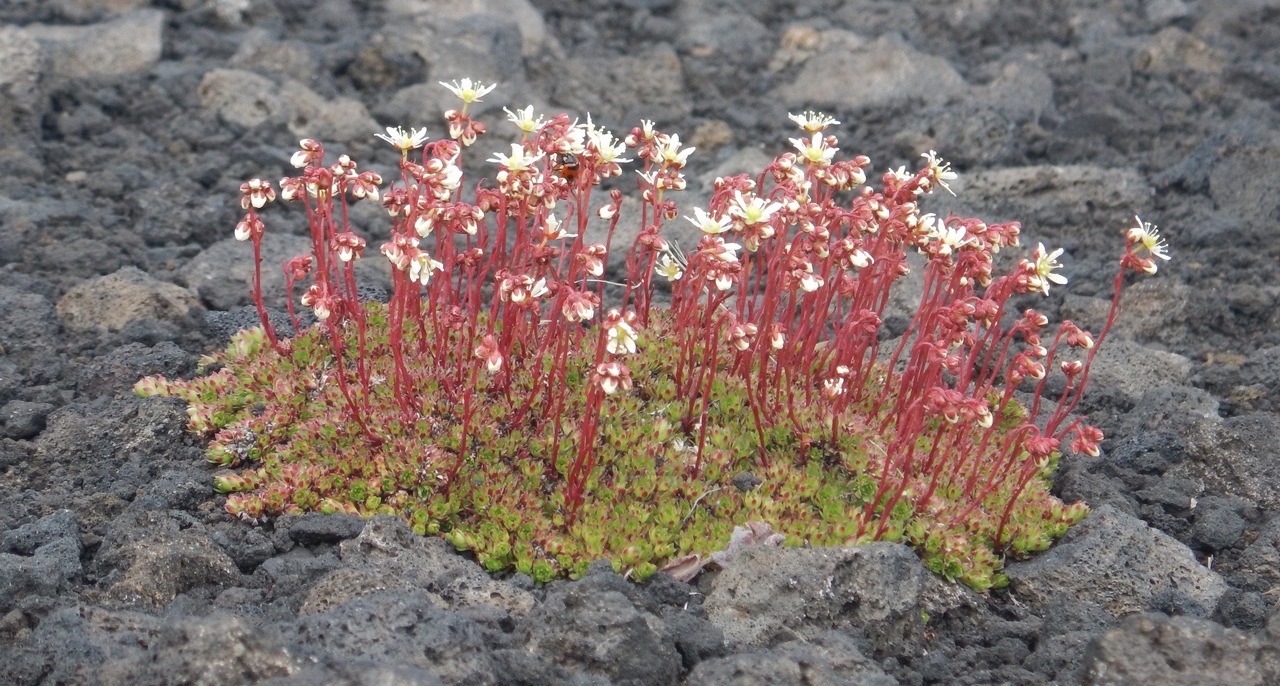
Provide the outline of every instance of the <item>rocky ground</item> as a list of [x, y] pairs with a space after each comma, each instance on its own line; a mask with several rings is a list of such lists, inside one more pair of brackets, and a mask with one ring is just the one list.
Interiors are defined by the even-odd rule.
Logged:
[[[577, 0], [10, 0], [0, 5], [0, 596], [0, 683], [25, 684], [1153, 684], [1280, 684], [1280, 618], [1273, 613], [1280, 578], [1280, 402], [1280, 239], [1280, 3], [1275, 0]], [[1025, 241], [1064, 247], [1070, 283], [1036, 308], [1095, 328], [1105, 315], [1114, 260], [1134, 212], [1161, 225], [1175, 258], [1156, 276], [1130, 285], [1123, 319], [1098, 362], [1086, 412], [1109, 433], [1102, 458], [1065, 460], [1057, 487], [1064, 500], [1085, 499], [1095, 512], [1045, 555], [1009, 566], [1011, 587], [982, 596], [929, 575], [908, 549], [884, 543], [857, 549], [748, 549], [725, 571], [687, 586], [662, 575], [636, 585], [598, 564], [585, 579], [537, 587], [525, 577], [492, 578], [440, 540], [416, 538], [399, 520], [306, 515], [251, 528], [225, 515], [180, 402], [136, 399], [129, 388], [144, 374], [190, 375], [196, 356], [219, 346], [247, 303], [248, 247], [231, 240], [241, 180], [282, 175], [299, 136], [319, 137], [375, 168], [391, 168], [396, 153], [370, 136], [384, 125], [428, 125], [436, 138], [450, 95], [435, 83], [465, 76], [501, 84], [479, 113], [493, 133], [479, 147], [498, 151], [510, 138], [501, 105], [585, 114], [624, 133], [645, 116], [697, 146], [686, 208], [699, 204], [715, 175], [745, 171], [786, 148], [787, 113], [818, 107], [839, 117], [842, 150], [870, 155], [877, 169], [915, 163], [930, 148], [956, 163], [958, 199], [931, 208], [1023, 221]], [[269, 234], [268, 258], [298, 253], [298, 235]], [[374, 207], [354, 220], [372, 238], [385, 233]]]

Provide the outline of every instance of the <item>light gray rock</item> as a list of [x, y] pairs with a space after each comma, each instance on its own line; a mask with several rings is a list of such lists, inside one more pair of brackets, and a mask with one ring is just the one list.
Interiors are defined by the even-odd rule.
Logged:
[[[253, 248], [250, 242], [227, 238], [207, 248], [180, 269], [176, 278], [189, 289], [199, 294], [200, 298], [210, 309], [225, 310], [253, 303], [250, 295], [254, 272]], [[311, 242], [309, 238], [271, 231], [269, 227], [263, 237], [261, 275], [264, 302], [270, 307], [285, 308], [285, 280], [280, 264], [298, 255], [311, 253]], [[377, 251], [378, 243], [371, 241], [363, 259], [356, 261], [355, 268], [357, 283], [390, 288], [390, 265]], [[304, 291], [306, 285], [295, 288], [295, 299]]]
[[252, 128], [265, 124], [285, 126], [294, 136], [317, 139], [326, 142], [343, 142], [368, 139], [381, 128], [359, 101], [346, 97], [324, 98], [300, 82], [286, 78], [282, 84], [250, 71], [235, 69], [214, 69], [206, 73], [197, 89], [202, 107], [216, 113], [224, 122], [246, 128]]
[[974, 88], [969, 96], [970, 100], [986, 104], [1003, 113], [1015, 122], [1037, 121], [1042, 113], [1053, 106], [1054, 84], [1047, 71], [1033, 60], [1016, 57], [1004, 63], [994, 79], [983, 86]]
[[964, 174], [950, 184], [961, 201], [995, 214], [1027, 221], [1033, 216], [1056, 215], [1055, 225], [1082, 222], [1096, 212], [1103, 212], [1121, 222], [1132, 221], [1132, 213], [1146, 207], [1154, 191], [1143, 175], [1134, 169], [1111, 169], [1086, 165], [1040, 165], [976, 171]]
[[897, 33], [887, 33], [873, 40], [842, 30], [821, 31], [815, 54], [805, 61], [798, 76], [778, 87], [774, 95], [794, 111], [816, 107], [875, 107], [916, 99], [926, 100], [932, 104], [942, 104], [947, 98], [961, 94], [969, 87], [963, 77], [943, 58], [922, 53], [910, 46]]
[[235, 53], [228, 61], [233, 66], [257, 73], [266, 73], [278, 78], [314, 73], [319, 69], [319, 63], [315, 56], [305, 43], [295, 40], [279, 40], [269, 31], [255, 28], [245, 31], [245, 35]]
[[147, 71], [160, 60], [163, 44], [164, 12], [157, 10], [140, 10], [113, 20], [85, 26], [32, 25], [23, 29], [38, 41], [48, 65], [43, 76], [56, 82], [84, 79], [103, 79]]
[[295, 79], [286, 79], [279, 91], [286, 104], [289, 115], [286, 125], [293, 136], [333, 142], [367, 141], [382, 129], [359, 100], [343, 97], [325, 98]]
[[521, 52], [526, 57], [539, 55], [545, 49], [559, 56], [563, 56], [563, 50], [554, 36], [548, 31], [541, 13], [529, 0], [387, 0], [387, 12], [393, 16], [427, 15], [435, 18], [455, 20], [473, 18], [479, 21], [492, 20], [514, 21], [519, 28], [522, 40]]
[[200, 307], [199, 300], [188, 290], [176, 285], [160, 281], [131, 265], [109, 275], [95, 278], [74, 287], [57, 303], [56, 310], [65, 327], [74, 331], [87, 331], [97, 329], [120, 331], [132, 323], [145, 318], [174, 322], [182, 321], [190, 309]]
[[107, 590], [108, 597], [127, 606], [160, 607], [172, 602], [177, 595], [199, 587], [224, 587], [236, 585], [241, 578], [234, 562], [207, 537], [194, 533], [183, 532], [179, 534], [134, 542], [117, 551], [117, 555], [128, 562], [122, 578]]
[[574, 57], [563, 62], [558, 77], [552, 86], [550, 98], [556, 104], [572, 108], [582, 114], [589, 113], [596, 117], [596, 123], [617, 127], [622, 136], [643, 118], [661, 123], [681, 120], [693, 111], [679, 57], [668, 45], [660, 44], [640, 55], [599, 58]]
[[1167, 75], [1185, 71], [1205, 73], [1219, 73], [1226, 63], [1224, 55], [1200, 38], [1181, 29], [1172, 26], [1164, 29], [1150, 38], [1138, 52], [1134, 60], [1134, 69], [1138, 72], [1157, 75]]
[[44, 674], [64, 683], [155, 683], [174, 682], [203, 684], [226, 680], [229, 674], [239, 675], [236, 683], [254, 683], [298, 674], [309, 662], [287, 650], [278, 637], [261, 632], [243, 619], [221, 615], [206, 617], [182, 616], [167, 620], [136, 612], [113, 611], [91, 606], [79, 606], [56, 611], [42, 621], [29, 641], [15, 649], [9, 664], [0, 666], [0, 676], [19, 677], [11, 683], [28, 683], [28, 678]]
[[1150, 389], [1157, 386], [1173, 386], [1185, 383], [1191, 374], [1192, 363], [1189, 359], [1179, 354], [1151, 349], [1134, 342], [1109, 337], [1097, 350], [1089, 371], [1089, 384], [1119, 392], [1132, 401], [1138, 400]]
[[672, 635], [663, 621], [649, 611], [637, 606], [621, 592], [613, 590], [591, 589], [581, 586], [567, 586], [550, 593], [525, 619], [516, 633], [526, 650], [539, 654], [556, 655], [559, 663], [570, 668], [604, 676], [613, 683], [637, 686], [659, 686], [678, 682], [681, 660]]
[[1188, 457], [1167, 472], [1165, 476], [1200, 480], [1208, 492], [1230, 494], [1250, 500], [1270, 512], [1280, 508], [1280, 466], [1274, 457], [1280, 453], [1280, 421], [1273, 413], [1261, 412], [1232, 417], [1218, 422], [1199, 423], [1188, 432]]
[[1239, 630], [1226, 628], [1206, 620], [1182, 616], [1170, 617], [1160, 614], [1132, 616], [1119, 627], [1094, 639], [1085, 651], [1083, 683], [1092, 686], [1143, 684], [1159, 684], [1171, 686], [1200, 686], [1204, 684], [1229, 684], [1236, 686], [1271, 684], [1280, 676], [1280, 654], [1264, 639]]
[[517, 617], [527, 614], [535, 603], [531, 594], [509, 583], [492, 579], [473, 563], [462, 558], [440, 539], [417, 537], [400, 518], [385, 516], [369, 520], [359, 535], [339, 544], [339, 554], [345, 564], [321, 578], [310, 591], [299, 613], [303, 615], [319, 614], [357, 598], [385, 591], [425, 590], [435, 605], [455, 611], [466, 607], [487, 606]]
[[763, 650], [718, 658], [701, 662], [690, 675], [688, 683], [704, 686], [774, 686], [796, 684], [846, 684], [852, 686], [895, 686], [899, 682], [883, 672], [879, 665], [865, 657], [850, 638], [837, 631], [828, 631], [809, 641], [790, 641], [770, 650]]
[[60, 17], [79, 23], [97, 20], [105, 17], [121, 15], [140, 8], [148, 4], [146, 0], [46, 0], [46, 4], [55, 10]]
[[1165, 602], [1172, 596], [1183, 606], [1208, 617], [1228, 587], [1219, 575], [1200, 564], [1185, 545], [1134, 517], [1120, 512], [1110, 505], [1103, 505], [1070, 530], [1053, 548], [1029, 561], [1009, 564], [1005, 571], [1017, 596], [1036, 604], [1045, 604], [1063, 594], [1098, 604], [1115, 618], [1146, 610], [1156, 601]]
[[247, 128], [253, 128], [269, 120], [283, 118], [286, 107], [276, 85], [271, 79], [249, 71], [234, 69], [214, 69], [205, 74], [197, 90], [197, 94], [203, 107], [214, 112], [225, 122]]
[[1273, 219], [1280, 210], [1280, 193], [1275, 192], [1280, 186], [1280, 137], [1270, 133], [1269, 139], [1235, 146], [1223, 151], [1217, 158], [1211, 161], [1212, 167], [1209, 173], [1209, 193], [1219, 207], [1230, 207], [1238, 214], [1243, 222], [1265, 224]]
[[[1120, 314], [1112, 328], [1104, 348], [1121, 339], [1166, 342], [1177, 332], [1185, 331], [1198, 294], [1193, 287], [1164, 278], [1144, 278], [1123, 287], [1120, 304]], [[1111, 307], [1111, 288], [1104, 289], [1095, 297], [1071, 294], [1069, 285], [1060, 312], [1063, 319], [1068, 319], [1085, 329], [1097, 334], [1105, 323]], [[1113, 266], [1118, 271], [1118, 263]]]
[[704, 605], [709, 620], [724, 632], [727, 644], [738, 649], [765, 646], [788, 640], [810, 639], [831, 629], [860, 632], [877, 645], [914, 640], [923, 631], [922, 598], [937, 581], [909, 548], [887, 542], [849, 548], [785, 548], [753, 545], [743, 548], [730, 566], [713, 580]]
[[0, 91], [11, 98], [22, 98], [28, 96], [36, 86], [40, 72], [40, 45], [31, 32], [15, 26], [1, 26], [0, 31], [0, 64], [5, 65], [0, 71]]

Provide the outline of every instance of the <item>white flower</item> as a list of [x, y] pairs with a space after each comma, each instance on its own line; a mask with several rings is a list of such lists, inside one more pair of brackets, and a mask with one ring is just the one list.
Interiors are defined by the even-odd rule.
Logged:
[[951, 170], [950, 164], [938, 157], [935, 151], [931, 150], [929, 152], [921, 155], [927, 160], [928, 177], [934, 181], [954, 196], [955, 194], [949, 187], [946, 182], [958, 178], [957, 174]]
[[425, 128], [419, 129], [411, 129], [407, 132], [399, 127], [386, 127], [386, 134], [379, 133], [374, 135], [384, 140], [403, 152], [421, 147], [427, 139], [427, 132]]
[[428, 237], [433, 230], [434, 226], [434, 217], [431, 212], [422, 212], [417, 217], [414, 224], [415, 232], [421, 237]]
[[455, 80], [452, 84], [439, 81], [439, 84], [451, 91], [454, 95], [467, 104], [480, 101], [482, 97], [488, 94], [496, 88], [496, 84], [487, 86], [484, 86], [477, 82], [473, 83], [470, 78], [463, 78], [460, 82]]
[[1160, 236], [1155, 225], [1143, 221], [1140, 217], [1135, 215], [1137, 226], [1130, 228], [1127, 234], [1127, 238], [1130, 243], [1136, 245], [1140, 244], [1154, 257], [1167, 261], [1171, 259], [1166, 241]]
[[531, 105], [521, 110], [513, 111], [504, 107], [504, 112], [506, 112], [508, 119], [520, 130], [526, 134], [531, 134], [535, 132], [543, 125], [544, 121], [542, 117], [534, 118], [533, 110], [533, 106]]
[[819, 112], [807, 111], [801, 115], [792, 114], [788, 114], [788, 118], [795, 122], [801, 128], [807, 132], [816, 134], [831, 125], [838, 125], [841, 123], [828, 115]]
[[802, 158], [812, 165], [822, 167], [829, 166], [838, 148], [828, 147], [824, 137], [821, 133], [814, 133], [811, 140], [807, 140], [798, 138], [789, 140], [800, 153]]
[[683, 269], [681, 264], [669, 254], [663, 254], [655, 268], [656, 272], [671, 281], [679, 280], [683, 274]]
[[303, 139], [299, 141], [300, 151], [295, 152], [291, 158], [291, 164], [297, 168], [303, 168], [319, 160], [323, 149], [319, 142], [312, 139]]
[[691, 218], [687, 216], [685, 218], [697, 227], [703, 234], [714, 235], [728, 231], [732, 225], [732, 219], [728, 217], [721, 217], [717, 218], [710, 215], [701, 208], [694, 208], [695, 217]]
[[443, 264], [431, 258], [426, 252], [421, 252], [412, 258], [409, 265], [409, 278], [410, 282], [417, 282], [426, 286], [433, 272], [443, 269]]
[[717, 236], [703, 238], [701, 245], [701, 251], [720, 262], [726, 263], [735, 262], [739, 262], [735, 252], [741, 249], [742, 245], [735, 243], [725, 243], [722, 239]]
[[947, 227], [944, 221], [931, 214], [927, 214], [920, 218], [920, 222], [930, 226], [928, 238], [939, 243], [938, 254], [949, 255], [955, 250], [976, 240], [972, 237], [968, 237], [965, 228], [961, 226]]
[[806, 271], [800, 275], [798, 282], [801, 289], [806, 292], [810, 293], [815, 291], [823, 285], [823, 279], [815, 275], [810, 271]]
[[1057, 261], [1057, 257], [1061, 255], [1064, 251], [1060, 248], [1049, 254], [1041, 242], [1033, 253], [1033, 261], [1038, 283], [1035, 284], [1042, 293], [1047, 294], [1049, 290], [1049, 282], [1061, 285], [1068, 283], [1066, 277], [1052, 272], [1063, 267]]
[[678, 168], [684, 167], [690, 154], [696, 150], [692, 147], [680, 150], [681, 142], [677, 134], [672, 134], [665, 139], [659, 142], [659, 155], [666, 165]]
[[552, 214], [548, 214], [543, 225], [540, 230], [543, 238], [549, 241], [576, 237], [578, 234], [570, 234], [565, 231], [564, 227], [557, 217]]
[[612, 354], [620, 354], [624, 351], [630, 354], [637, 354], [637, 337], [636, 332], [627, 322], [620, 320], [608, 329], [608, 337], [606, 348]]
[[729, 210], [730, 215], [740, 218], [745, 225], [751, 225], [768, 221], [773, 214], [782, 208], [782, 204], [775, 202], [769, 202], [758, 196], [753, 195], [750, 201], [746, 200], [741, 191], [735, 191], [735, 199]]
[[250, 239], [258, 226], [261, 226], [261, 221], [247, 217], [237, 224], [235, 228], [234, 234], [236, 241], [245, 241]]
[[543, 153], [532, 155], [527, 154], [524, 148], [521, 144], [515, 143], [511, 145], [512, 152], [510, 156], [503, 155], [502, 153], [496, 153], [487, 161], [504, 166], [508, 171], [524, 171], [532, 168], [535, 163], [543, 157]]
[[633, 160], [618, 157], [626, 150], [626, 143], [616, 140], [613, 134], [602, 127], [595, 127], [588, 113], [586, 123], [583, 127], [586, 133], [585, 139], [597, 153], [597, 166], [602, 167], [611, 163], [625, 163]]

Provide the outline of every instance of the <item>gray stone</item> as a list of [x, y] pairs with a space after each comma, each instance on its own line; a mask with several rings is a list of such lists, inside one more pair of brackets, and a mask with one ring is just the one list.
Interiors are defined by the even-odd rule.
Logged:
[[1271, 517], [1258, 530], [1255, 540], [1247, 546], [1236, 561], [1233, 576], [1235, 585], [1245, 591], [1268, 592], [1280, 585], [1280, 517]]
[[0, 407], [0, 422], [3, 426], [3, 435], [8, 438], [19, 439], [32, 439], [45, 429], [48, 414], [55, 409], [53, 405], [46, 403], [30, 402], [19, 400], [13, 400]]
[[1093, 686], [1132, 684], [1159, 684], [1173, 686], [1199, 686], [1203, 684], [1229, 684], [1236, 686], [1271, 684], [1280, 676], [1280, 660], [1274, 648], [1258, 637], [1235, 629], [1228, 629], [1209, 621], [1185, 616], [1169, 617], [1159, 614], [1147, 614], [1129, 617], [1121, 626], [1098, 637], [1086, 648], [1083, 683]]
[[171, 602], [180, 594], [200, 588], [217, 588], [238, 585], [240, 574], [234, 563], [205, 533], [203, 528], [161, 511], [142, 509], [140, 497], [125, 515], [113, 521], [94, 562], [99, 573], [106, 577], [95, 592], [107, 603], [148, 609], [161, 607]]
[[[199, 294], [201, 299], [211, 310], [230, 310], [242, 305], [252, 305], [251, 291], [254, 275], [253, 247], [251, 242], [227, 238], [207, 248], [178, 270], [177, 279], [189, 289]], [[280, 309], [285, 308], [284, 273], [280, 265], [298, 255], [311, 253], [312, 244], [309, 238], [273, 231], [269, 227], [262, 240], [261, 278], [264, 302], [270, 307]], [[390, 282], [390, 265], [377, 251], [376, 242], [366, 249], [365, 258], [355, 262], [356, 282], [386, 288]], [[294, 298], [300, 297], [308, 284], [295, 285]], [[300, 308], [295, 298], [295, 308]]]
[[0, 31], [0, 64], [4, 64], [4, 69], [0, 71], [0, 92], [11, 98], [26, 99], [35, 89], [40, 73], [40, 49], [38, 41], [31, 33], [21, 28], [12, 26], [1, 26]]
[[162, 341], [151, 347], [136, 343], [131, 343], [118, 347], [106, 355], [96, 359], [78, 371], [76, 387], [78, 391], [95, 397], [112, 393], [129, 391], [138, 380], [147, 376], [162, 375], [172, 379], [191, 374], [195, 367], [193, 357], [170, 341]]
[[878, 646], [917, 640], [923, 630], [922, 597], [930, 586], [940, 583], [928, 573], [910, 548], [888, 542], [850, 548], [785, 548], [752, 545], [742, 548], [730, 566], [714, 579], [704, 605], [709, 620], [724, 631], [727, 644], [738, 649], [769, 645], [781, 641], [812, 638], [831, 629], [860, 631]]
[[[1125, 287], [1121, 295], [1120, 313], [1109, 334], [1105, 348], [1117, 339], [1124, 339], [1172, 344], [1178, 341], [1177, 337], [1185, 335], [1188, 323], [1194, 316], [1196, 300], [1200, 296], [1195, 289], [1185, 284], [1174, 283], [1167, 279], [1142, 279]], [[1110, 289], [1104, 290], [1099, 298], [1072, 294], [1068, 286], [1060, 312], [1062, 319], [1069, 319], [1081, 327], [1096, 334], [1100, 332], [1109, 314], [1112, 302]]]
[[460, 557], [448, 544], [439, 539], [417, 536], [399, 517], [379, 516], [365, 522], [359, 535], [340, 542], [338, 550], [344, 566], [328, 573], [310, 589], [300, 611], [303, 616], [322, 613], [361, 597], [385, 591], [406, 591], [412, 589], [426, 589], [432, 602], [438, 606], [453, 610], [481, 605], [511, 616], [524, 616], [534, 606], [532, 594], [508, 582], [493, 580], [473, 563]]
[[45, 339], [59, 330], [58, 320], [53, 305], [45, 296], [0, 285], [0, 347], [9, 355], [22, 352], [28, 352], [45, 345]]
[[359, 101], [346, 97], [325, 98], [298, 81], [286, 78], [281, 84], [253, 72], [235, 69], [213, 69], [206, 73], [197, 90], [202, 107], [217, 114], [223, 121], [242, 128], [251, 129], [264, 124], [286, 127], [294, 136], [317, 139], [323, 142], [366, 141], [381, 128]]
[[561, 586], [547, 596], [525, 619], [516, 632], [526, 650], [538, 653], [556, 655], [559, 663], [570, 668], [604, 676], [614, 683], [635, 686], [677, 683], [681, 668], [681, 660], [670, 632], [660, 618], [638, 607], [622, 593], [615, 591], [588, 590], [571, 586]]
[[[19, 677], [5, 683], [33, 683], [41, 673], [62, 683], [100, 683], [107, 684], [178, 683], [201, 684], [228, 683], [229, 675], [237, 675], [233, 683], [258, 683], [302, 673], [311, 662], [294, 654], [279, 639], [256, 628], [241, 618], [219, 615], [207, 617], [177, 617], [167, 620], [135, 612], [112, 611], [88, 605], [58, 610], [42, 621], [28, 641], [17, 647], [9, 664], [0, 666], [0, 677]], [[321, 678], [308, 683], [334, 683]]]
[[226, 69], [214, 69], [205, 74], [197, 90], [202, 107], [214, 112], [225, 122], [246, 128], [253, 128], [270, 120], [284, 118], [285, 102], [278, 92], [278, 87], [271, 79], [249, 71]]
[[165, 14], [158, 10], [141, 10], [113, 20], [86, 26], [68, 26], [34, 25], [26, 27], [26, 31], [39, 42], [48, 61], [45, 76], [55, 81], [90, 79], [106, 79], [146, 71], [158, 62], [162, 51]]
[[129, 562], [122, 579], [107, 591], [110, 597], [127, 605], [158, 607], [173, 601], [178, 594], [200, 587], [220, 587], [233, 585], [241, 579], [237, 567], [227, 555], [206, 537], [186, 532], [164, 539], [133, 543], [118, 553]]
[[1194, 513], [1195, 520], [1191, 530], [1191, 541], [1199, 548], [1214, 552], [1234, 546], [1242, 540], [1247, 525], [1240, 513], [1242, 503], [1215, 496], [1206, 496], [1198, 499]]
[[1270, 140], [1235, 146], [1223, 151], [1218, 158], [1213, 160], [1209, 176], [1209, 192], [1214, 202], [1220, 207], [1231, 207], [1245, 223], [1264, 223], [1270, 221], [1280, 210], [1280, 140], [1273, 136]]
[[1096, 213], [1102, 213], [1122, 226], [1132, 220], [1134, 209], [1146, 207], [1154, 191], [1143, 175], [1133, 169], [1111, 169], [1086, 165], [1040, 165], [976, 171], [964, 174], [949, 184], [961, 201], [1002, 217], [1012, 217], [1027, 222], [1033, 217], [1039, 222], [1050, 222], [1054, 226], [1085, 224]]
[[661, 44], [641, 55], [600, 58], [573, 57], [565, 61], [551, 89], [550, 101], [571, 108], [581, 114], [592, 113], [596, 122], [628, 131], [643, 118], [661, 122], [680, 121], [693, 110], [679, 58], [669, 46]]
[[79, 537], [79, 526], [75, 516], [70, 510], [59, 510], [36, 521], [0, 535], [0, 614], [10, 609], [22, 598], [35, 595], [51, 596], [66, 588], [71, 580], [82, 571], [80, 560], [82, 549]]
[[164, 322], [182, 322], [192, 308], [200, 308], [199, 300], [190, 292], [180, 286], [160, 281], [130, 265], [109, 275], [92, 279], [76, 286], [59, 300], [56, 310], [66, 327], [74, 331], [89, 331], [93, 330], [120, 331], [137, 321], [148, 318]]
[[1063, 594], [1097, 604], [1116, 617], [1145, 611], [1161, 597], [1174, 592], [1187, 600], [1188, 608], [1203, 616], [1209, 616], [1227, 587], [1226, 582], [1216, 573], [1199, 564], [1184, 544], [1109, 505], [1103, 505], [1074, 527], [1050, 550], [1029, 561], [1009, 564], [1005, 571], [1011, 582], [1011, 588], [1021, 598], [1042, 605]]
[[455, 20], [478, 17], [480, 21], [492, 20], [513, 21], [518, 25], [522, 41], [521, 53], [526, 57], [536, 56], [544, 50], [548, 50], [557, 55], [563, 55], [563, 50], [547, 28], [541, 12], [527, 0], [388, 0], [387, 12], [393, 15], [427, 15], [433, 18]]
[[305, 42], [293, 40], [275, 40], [272, 34], [264, 29], [251, 29], [246, 32], [235, 53], [229, 60], [230, 65], [244, 68], [251, 72], [264, 72], [278, 78], [301, 74], [313, 73], [320, 68], [317, 60]]
[[1167, 27], [1148, 39], [1147, 43], [1139, 50], [1133, 64], [1135, 71], [1143, 73], [1159, 75], [1169, 75], [1186, 71], [1210, 74], [1220, 73], [1227, 61], [1221, 51], [1212, 47], [1202, 39], [1176, 27]]
[[1089, 383], [1118, 393], [1132, 401], [1136, 401], [1153, 388], [1161, 386], [1174, 386], [1186, 383], [1191, 373], [1192, 361], [1179, 354], [1150, 349], [1138, 343], [1109, 337], [1097, 350], [1089, 369]]
[[1280, 508], [1280, 466], [1274, 458], [1280, 451], [1280, 420], [1273, 413], [1252, 413], [1214, 422], [1198, 423], [1187, 430], [1188, 457], [1172, 468], [1165, 476], [1201, 480], [1207, 492], [1226, 493], [1250, 500], [1270, 512]]
[[701, 663], [690, 674], [688, 683], [704, 686], [784, 686], [808, 684], [845, 684], [851, 686], [893, 686], [900, 683], [886, 673], [874, 662], [863, 656], [850, 638], [836, 631], [829, 631], [806, 641], [790, 641], [772, 649], [744, 653], [718, 658]]
[[295, 542], [305, 545], [314, 545], [322, 543], [334, 544], [357, 536], [365, 529], [366, 521], [359, 516], [341, 513], [329, 514], [313, 512], [304, 514], [288, 523], [287, 529], [289, 537]]
[[490, 654], [489, 638], [481, 626], [470, 620], [435, 606], [422, 591], [381, 592], [357, 598], [325, 612], [300, 618], [288, 629], [311, 649], [346, 660], [367, 660], [378, 664], [405, 665], [427, 670], [449, 684], [501, 684]]
[[64, 509], [45, 516], [34, 522], [0, 534], [0, 552], [33, 555], [42, 547], [61, 539], [68, 538], [78, 539], [79, 529], [77, 518], [72, 511]]
[[950, 97], [962, 94], [968, 87], [963, 77], [943, 58], [919, 52], [909, 45], [896, 33], [887, 33], [872, 41], [841, 29], [821, 32], [817, 52], [803, 64], [800, 74], [777, 88], [774, 95], [794, 111], [813, 107], [842, 107], [853, 108], [882, 106], [917, 99], [941, 105]]

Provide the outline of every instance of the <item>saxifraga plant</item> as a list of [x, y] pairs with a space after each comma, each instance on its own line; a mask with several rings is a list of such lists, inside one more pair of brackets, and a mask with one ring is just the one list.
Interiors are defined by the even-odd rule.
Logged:
[[[791, 115], [805, 134], [756, 176], [718, 178], [710, 202], [687, 217], [705, 235], [688, 257], [660, 235], [664, 223], [680, 217], [672, 196], [686, 186], [682, 171], [692, 150], [646, 121], [621, 141], [590, 122], [534, 118], [531, 108], [507, 114], [524, 135], [508, 154], [496, 154], [496, 186], [483, 185], [464, 203], [459, 155], [485, 131], [467, 109], [492, 89], [464, 80], [448, 86], [464, 104], [446, 114], [451, 139], [427, 143], [425, 130], [389, 129], [382, 137], [401, 151], [400, 178], [383, 192], [381, 178], [343, 155], [326, 167], [322, 144], [306, 139], [291, 160], [302, 174], [280, 180], [280, 196], [305, 208], [314, 249], [284, 265], [289, 286], [311, 279], [301, 299], [318, 321], [304, 330], [290, 302], [294, 336], [282, 337], [270, 325], [257, 278], [252, 292], [263, 326], [238, 333], [223, 353], [204, 359], [206, 375], [187, 381], [143, 379], [136, 391], [186, 400], [192, 430], [212, 438], [208, 453], [228, 512], [252, 523], [277, 514], [310, 511], [400, 515], [420, 534], [441, 534], [492, 570], [518, 569], [538, 580], [580, 575], [594, 559], [609, 558], [618, 570], [643, 579], [664, 565], [689, 573], [726, 545], [736, 525], [766, 522], [792, 545], [843, 545], [885, 540], [912, 544], [930, 569], [980, 590], [1003, 583], [1002, 561], [1042, 550], [1088, 512], [1082, 503], [1066, 505], [1048, 492], [1062, 445], [1096, 456], [1102, 433], [1074, 418], [1097, 349], [1115, 320], [1127, 271], [1154, 273], [1167, 248], [1153, 227], [1140, 221], [1128, 232], [1109, 317], [1096, 337], [1065, 321], [1049, 335], [1043, 314], [1009, 311], [1011, 299], [1064, 283], [1056, 257], [1041, 245], [1003, 277], [992, 273], [995, 252], [1018, 243], [1019, 225], [921, 213], [918, 200], [956, 176], [932, 151], [919, 171], [888, 170], [878, 191], [866, 184], [867, 157], [838, 160], [831, 116]], [[624, 153], [639, 159], [639, 236], [625, 249], [626, 282], [606, 297], [604, 274], [623, 199], [619, 189], [596, 211], [609, 228], [589, 243], [590, 196], [603, 179], [621, 174]], [[346, 221], [349, 202], [380, 199], [393, 223], [381, 251], [394, 267], [390, 303], [360, 302], [352, 267], [367, 245]], [[923, 298], [904, 336], [882, 352], [878, 336], [891, 285], [906, 273], [909, 250], [925, 255]], [[264, 225], [257, 211], [276, 197], [272, 184], [256, 179], [244, 184], [237, 238], [252, 241], [258, 266]], [[1050, 370], [1066, 375], [1062, 390], [1041, 412]], [[655, 274], [670, 284], [669, 305], [658, 306]], [[1014, 399], [1019, 388], [1031, 392], [1030, 408]]]

